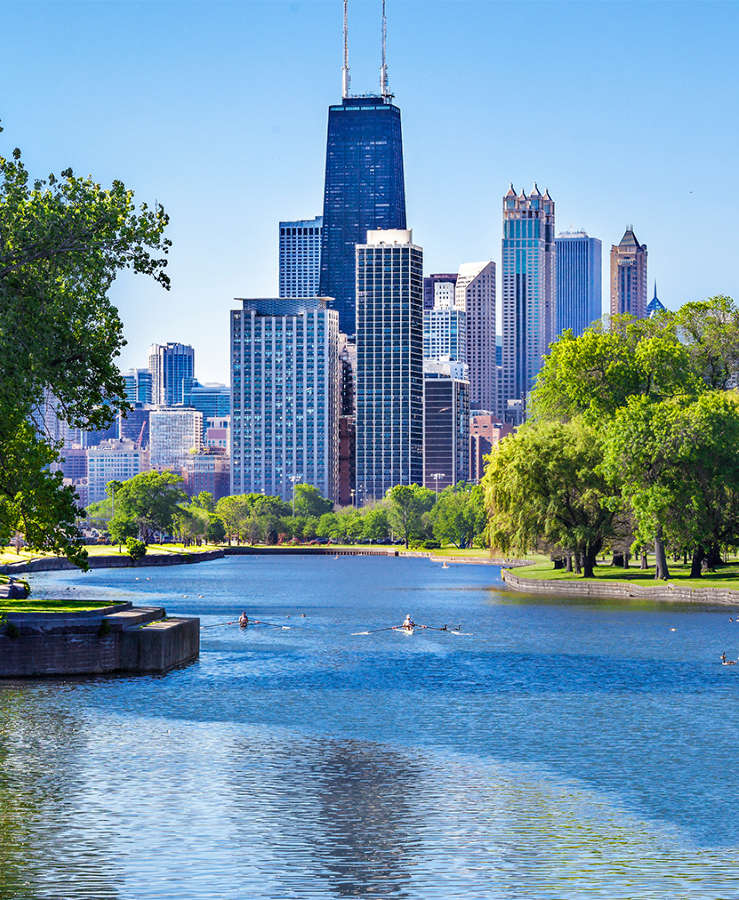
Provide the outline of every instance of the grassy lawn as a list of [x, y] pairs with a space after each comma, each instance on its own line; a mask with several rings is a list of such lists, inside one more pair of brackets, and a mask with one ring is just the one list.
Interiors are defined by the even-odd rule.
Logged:
[[[585, 579], [580, 575], [562, 570], [554, 570], [552, 562], [547, 560], [537, 561], [534, 565], [515, 569], [515, 574], [525, 578], [558, 581], [598, 581], [626, 583], [642, 587], [655, 587], [664, 586], [665, 582], [656, 582], [654, 578], [654, 567], [644, 570], [633, 567], [628, 569], [606, 566], [596, 566], [593, 579]], [[690, 566], [668, 561], [671, 581], [683, 587], [701, 587], [705, 588], [716, 587], [734, 590], [739, 590], [739, 560], [734, 560], [722, 568], [696, 579], [689, 578]]]
[[[217, 545], [190, 546], [186, 548], [178, 544], [148, 544], [146, 552], [150, 554], [167, 553], [183, 553], [194, 554], [218, 549]], [[0, 548], [0, 565], [27, 561], [53, 555], [42, 551], [33, 551], [21, 550], [18, 555], [12, 547]], [[94, 544], [85, 546], [89, 556], [129, 556], [124, 546], [121, 553], [117, 545]]]
[[108, 601], [72, 601], [68, 599], [33, 599], [32, 597], [20, 600], [0, 600], [0, 615], [8, 613], [43, 613], [47, 612], [70, 613], [97, 609], [113, 605]]

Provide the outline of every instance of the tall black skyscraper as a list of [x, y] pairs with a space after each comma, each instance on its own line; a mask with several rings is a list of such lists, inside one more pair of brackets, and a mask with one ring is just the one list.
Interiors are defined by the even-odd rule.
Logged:
[[385, 24], [383, 11], [383, 64], [381, 70], [381, 88], [379, 96], [350, 96], [349, 86], [345, 20], [344, 95], [341, 104], [329, 106], [319, 295], [334, 297], [342, 332], [354, 335], [356, 318], [355, 245], [366, 243], [368, 231], [380, 229], [406, 229], [406, 218], [400, 108], [394, 105], [388, 89], [385, 61]]

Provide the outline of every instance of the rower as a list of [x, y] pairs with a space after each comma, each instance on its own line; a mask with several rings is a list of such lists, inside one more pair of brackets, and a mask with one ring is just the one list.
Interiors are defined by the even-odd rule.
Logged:
[[243, 610], [239, 618], [239, 624], [241, 628], [246, 628], [249, 624], [249, 620], [248, 615]]
[[409, 630], [415, 627], [415, 622], [411, 618], [410, 614], [407, 614], [403, 623], [401, 627], [405, 629]]

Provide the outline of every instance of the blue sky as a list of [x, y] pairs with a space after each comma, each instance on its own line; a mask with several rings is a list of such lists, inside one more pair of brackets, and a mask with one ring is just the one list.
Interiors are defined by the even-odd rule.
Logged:
[[[517, 188], [548, 187], [556, 202], [557, 231], [580, 226], [604, 242], [604, 296], [608, 288], [608, 251], [630, 223], [649, 250], [649, 274], [667, 307], [722, 292], [739, 298], [735, 185], [739, 155], [739, 80], [735, 66], [739, 36], [739, 3], [486, 2], [482, 0], [388, 0], [390, 82], [403, 113], [408, 221], [425, 253], [425, 272], [454, 271], [462, 261], [500, 259], [501, 199], [511, 180]], [[70, 166], [103, 182], [120, 177], [143, 200], [161, 200], [172, 217], [171, 292], [165, 292], [141, 278], [123, 276], [113, 290], [129, 339], [120, 364], [144, 365], [149, 343], [175, 339], [196, 347], [196, 374], [203, 380], [227, 380], [228, 313], [234, 296], [275, 296], [277, 284], [277, 223], [280, 218], [309, 217], [321, 213], [327, 106], [340, 97], [341, 0], [245, 2], [6, 2], [0, 31], [1, 153], [20, 145], [34, 175]], [[379, 65], [379, 0], [350, 0], [350, 59], [353, 91], [376, 88]]]

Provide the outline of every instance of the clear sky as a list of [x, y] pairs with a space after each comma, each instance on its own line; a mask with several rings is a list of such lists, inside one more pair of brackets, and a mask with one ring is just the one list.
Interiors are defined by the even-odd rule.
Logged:
[[[659, 296], [668, 307], [721, 292], [739, 298], [737, 181], [739, 154], [739, 2], [491, 2], [487, 0], [388, 0], [390, 83], [403, 114], [408, 223], [425, 252], [425, 273], [453, 271], [464, 261], [500, 259], [501, 199], [511, 180], [517, 188], [548, 187], [556, 203], [557, 231], [581, 227], [604, 242], [604, 299], [608, 289], [608, 252], [629, 223], [648, 248], [650, 285], [656, 277]], [[120, 365], [145, 365], [148, 345], [174, 339], [196, 346], [196, 375], [202, 380], [228, 380], [228, 317], [235, 296], [276, 296], [278, 219], [321, 214], [327, 106], [340, 98], [342, 0], [268, 0], [264, 2], [3, 2], [0, 27], [0, 153], [19, 145], [34, 175], [69, 166], [104, 183], [119, 177], [147, 202], [158, 198], [171, 215], [170, 293], [130, 275], [113, 288], [129, 340]], [[380, 62], [380, 0], [350, 0], [350, 59], [353, 91], [376, 90]]]

